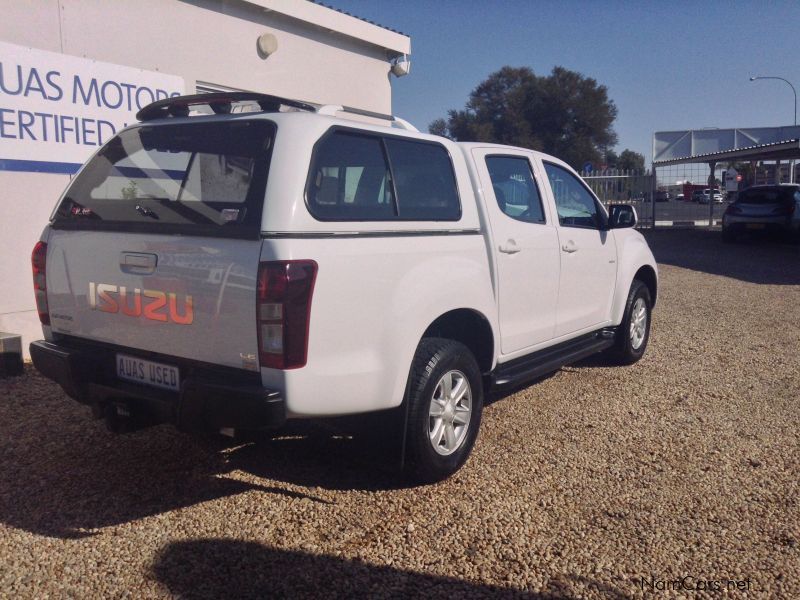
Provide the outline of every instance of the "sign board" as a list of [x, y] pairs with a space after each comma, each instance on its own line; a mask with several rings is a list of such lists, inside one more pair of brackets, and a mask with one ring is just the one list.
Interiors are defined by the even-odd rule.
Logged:
[[724, 177], [725, 187], [726, 191], [733, 192], [737, 191], [738, 189], [740, 178], [737, 170], [731, 167], [724, 172]]
[[184, 94], [184, 80], [180, 77], [0, 42], [0, 170], [64, 173], [75, 173], [88, 157], [118, 131], [129, 124], [136, 122], [135, 115], [139, 109], [156, 100]]
[[583, 166], [582, 171], [586, 173], [590, 173], [593, 171], [593, 167], [592, 163], [587, 161]]

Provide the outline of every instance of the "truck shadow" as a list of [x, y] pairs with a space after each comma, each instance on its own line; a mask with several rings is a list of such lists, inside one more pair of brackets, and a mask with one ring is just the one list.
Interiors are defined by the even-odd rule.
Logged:
[[[123, 435], [110, 434], [102, 422], [92, 420], [88, 410], [66, 397], [56, 385], [39, 376], [29, 364], [23, 377], [0, 381], [0, 519], [1, 523], [47, 537], [73, 539], [93, 536], [102, 529], [244, 493], [255, 492], [331, 504], [336, 499], [325, 491], [373, 491], [409, 488], [414, 485], [400, 469], [400, 436], [383, 428], [387, 423], [382, 419], [353, 422], [302, 422], [276, 435], [262, 435], [255, 439], [230, 441], [220, 437], [199, 437], [179, 432], [169, 426], [154, 427]], [[509, 390], [486, 400], [488, 405], [517, 391]]]
[[659, 265], [665, 264], [754, 283], [778, 285], [800, 285], [800, 244], [767, 237], [755, 237], [732, 244], [723, 244], [720, 231], [702, 229], [670, 230], [642, 231]]
[[286, 435], [253, 443], [227, 442], [222, 438], [200, 438], [178, 432], [170, 426], [158, 426], [122, 436], [109, 433], [102, 422], [92, 420], [88, 410], [65, 396], [55, 384], [47, 382], [28, 365], [24, 376], [0, 382], [0, 520], [7, 525], [49, 537], [68, 539], [92, 536], [97, 530], [243, 493], [257, 492], [326, 503], [333, 501], [292, 485], [341, 490], [373, 490], [399, 488], [407, 486], [397, 468], [400, 455], [385, 445], [367, 449], [361, 441], [326, 430]]
[[274, 548], [257, 543], [222, 539], [199, 539], [168, 544], [157, 556], [152, 569], [154, 578], [166, 587], [173, 596], [190, 599], [221, 598], [309, 598], [326, 597], [359, 598], [387, 597], [456, 598], [521, 598], [537, 600], [578, 598], [571, 590], [589, 587], [606, 597], [620, 599], [629, 597], [612, 588], [576, 577], [555, 577], [545, 593], [533, 593], [522, 590], [470, 582], [450, 577], [409, 571], [328, 556]]
[[414, 487], [400, 469], [400, 439], [387, 430], [384, 443], [372, 436], [366, 436], [348, 428], [331, 427], [325, 424], [314, 423], [309, 430], [272, 436], [264, 435], [254, 442], [240, 447], [229, 455], [229, 466], [262, 478], [299, 486], [344, 491], [354, 490], [365, 491], [376, 491]]

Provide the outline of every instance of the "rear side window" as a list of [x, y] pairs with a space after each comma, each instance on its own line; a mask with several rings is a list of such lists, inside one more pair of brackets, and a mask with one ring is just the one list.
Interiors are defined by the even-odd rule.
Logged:
[[491, 178], [493, 189], [499, 208], [506, 214], [515, 219], [532, 223], [544, 223], [545, 219], [539, 191], [533, 176], [529, 161], [523, 157], [497, 156], [488, 156], [485, 161]]
[[397, 192], [399, 213], [402, 219], [427, 220], [458, 220], [460, 216], [460, 206], [452, 164], [445, 148], [436, 144], [422, 143], [391, 138], [385, 140]]
[[317, 149], [308, 192], [309, 205], [314, 215], [322, 220], [390, 220], [396, 217], [396, 206], [385, 149], [380, 138], [376, 138], [346, 133], [336, 133], [323, 141]]
[[446, 149], [438, 144], [405, 140], [397, 138], [334, 130], [319, 142], [314, 154], [307, 189], [307, 201], [310, 213], [319, 220], [342, 221], [381, 221], [385, 220], [454, 221], [460, 219], [461, 209], [452, 164]]
[[258, 236], [270, 153], [275, 128], [270, 122], [253, 120], [220, 123], [144, 126], [122, 132], [101, 149], [74, 180], [56, 211], [52, 225], [57, 228], [115, 230], [243, 237]]

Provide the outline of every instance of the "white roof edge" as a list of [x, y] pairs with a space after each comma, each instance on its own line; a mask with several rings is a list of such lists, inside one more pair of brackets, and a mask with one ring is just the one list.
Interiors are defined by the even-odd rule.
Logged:
[[384, 28], [324, 6], [305, 0], [243, 0], [248, 3], [296, 19], [360, 40], [399, 54], [410, 54], [410, 37]]

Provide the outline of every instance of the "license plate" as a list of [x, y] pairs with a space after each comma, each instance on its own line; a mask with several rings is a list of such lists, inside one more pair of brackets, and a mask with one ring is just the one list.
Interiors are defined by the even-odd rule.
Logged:
[[754, 224], [750, 223], [752, 224], [747, 224], [746, 227], [748, 229], [760, 230], [765, 229], [766, 225], [764, 224]]
[[121, 379], [170, 390], [178, 391], [180, 387], [179, 371], [177, 367], [150, 361], [122, 354], [116, 354], [117, 376]]

